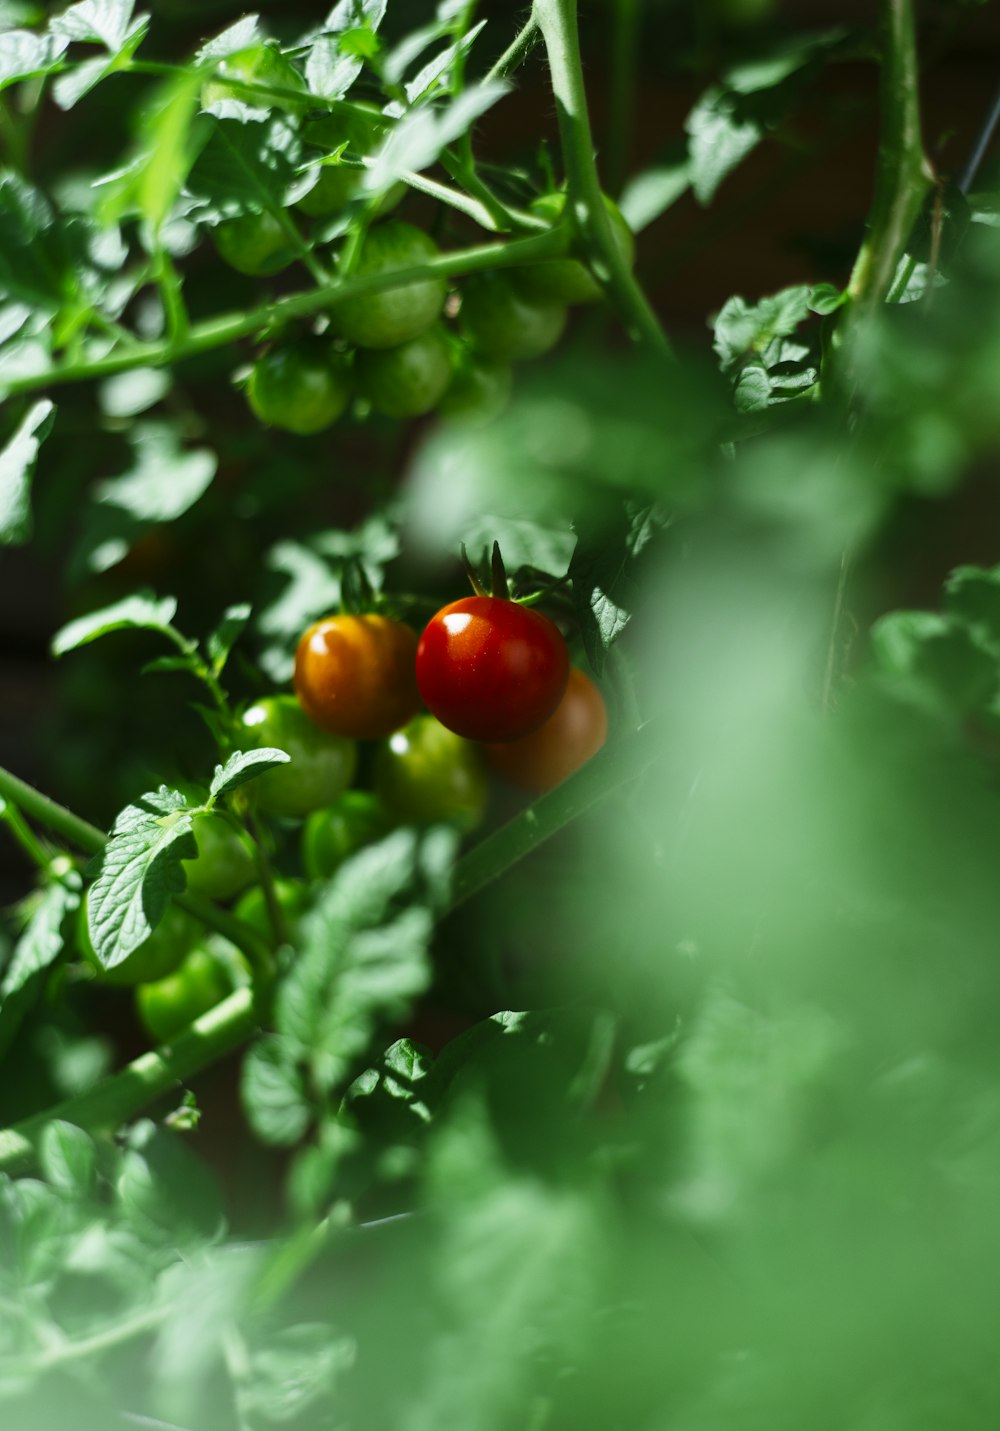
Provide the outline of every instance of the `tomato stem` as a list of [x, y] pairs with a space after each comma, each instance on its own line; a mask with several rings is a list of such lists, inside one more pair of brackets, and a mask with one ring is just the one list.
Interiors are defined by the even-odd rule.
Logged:
[[465, 572], [476, 596], [485, 596], [489, 594], [477, 570], [469, 558], [464, 541], [460, 546], [461, 557]]
[[498, 541], [494, 540], [491, 557], [491, 595], [496, 598], [510, 600], [510, 588]]

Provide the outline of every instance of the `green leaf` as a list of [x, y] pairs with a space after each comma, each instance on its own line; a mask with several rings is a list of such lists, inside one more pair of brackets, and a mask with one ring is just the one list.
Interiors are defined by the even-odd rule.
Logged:
[[151, 934], [164, 912], [172, 895], [184, 892], [186, 881], [181, 861], [197, 856], [197, 848], [192, 829], [192, 817], [184, 796], [163, 785], [119, 813], [101, 857], [98, 872], [88, 894], [88, 927], [95, 953], [102, 968], [111, 969], [123, 962]]
[[156, 598], [149, 594], [137, 593], [68, 623], [53, 638], [50, 649], [53, 655], [58, 657], [114, 631], [126, 629], [142, 629], [163, 632], [169, 629], [177, 607], [176, 599], [172, 597]]
[[632, 177], [621, 194], [619, 207], [632, 233], [639, 233], [672, 206], [691, 186], [691, 167], [686, 154], [670, 163], [662, 164]]
[[344, 1095], [343, 1109], [359, 1122], [369, 1135], [375, 1132], [382, 1141], [406, 1139], [421, 1131], [431, 1119], [431, 1112], [423, 1098], [421, 1086], [431, 1073], [434, 1063], [426, 1049], [405, 1038], [396, 1041], [385, 1051], [377, 1064], [368, 1069], [350, 1084]]
[[649, 543], [666, 524], [666, 518], [656, 505], [641, 505], [629, 502], [617, 511], [605, 513], [601, 519], [582, 528], [569, 567], [575, 608], [588, 661], [599, 676], [603, 670], [608, 650], [627, 625], [639, 595], [636, 563]]
[[242, 17], [200, 48], [196, 54], [196, 60], [201, 66], [239, 53], [262, 40], [260, 28], [259, 16], [251, 14]]
[[401, 118], [373, 157], [364, 177], [363, 186], [372, 195], [384, 193], [406, 173], [422, 171], [434, 163], [444, 148], [470, 129], [476, 120], [509, 92], [510, 86], [502, 81], [489, 81], [471, 86], [449, 105], [443, 108], [419, 107], [409, 111]]
[[948, 611], [968, 624], [981, 643], [1000, 653], [1000, 566], [987, 569], [973, 566], [964, 566], [955, 569], [945, 582], [945, 604]]
[[246, 752], [238, 752], [229, 758], [224, 767], [217, 765], [210, 789], [210, 795], [215, 799], [234, 790], [267, 770], [290, 761], [291, 757], [285, 752], [278, 749], [264, 747]]
[[97, 484], [93, 492], [97, 503], [115, 507], [141, 523], [172, 522], [190, 509], [208, 489], [217, 470], [218, 460], [215, 453], [205, 448], [186, 450], [180, 446], [180, 434], [175, 426], [167, 423], [144, 422], [137, 424], [127, 435], [134, 454], [134, 466], [124, 474]]
[[49, 884], [44, 888], [28, 922], [16, 943], [0, 984], [0, 1052], [6, 1049], [25, 1016], [40, 995], [47, 972], [61, 957], [66, 947], [67, 931], [77, 913], [81, 902], [82, 882], [80, 875], [75, 870], [62, 879]]
[[77, 293], [79, 282], [79, 255], [74, 253], [70, 231], [57, 225], [49, 200], [37, 189], [15, 174], [0, 174], [0, 296], [17, 300], [46, 315], [56, 314]]
[[58, 65], [60, 56], [68, 41], [59, 41], [48, 35], [40, 35], [27, 30], [12, 29], [0, 35], [0, 91], [14, 83], [48, 73]]
[[243, 120], [204, 115], [200, 122], [207, 131], [208, 137], [188, 175], [187, 189], [199, 202], [197, 217], [211, 219], [249, 212], [282, 212], [295, 183], [300, 183], [301, 145], [297, 130], [284, 115], [271, 115], [264, 119], [250, 118]]
[[486, 25], [486, 21], [482, 20], [467, 32], [440, 51], [419, 70], [405, 86], [406, 98], [411, 105], [431, 96], [439, 80], [448, 75], [457, 57], [468, 53], [476, 39]]
[[131, 1130], [116, 1189], [118, 1202], [129, 1222], [144, 1240], [183, 1248], [216, 1239], [224, 1227], [222, 1194], [215, 1177], [179, 1134], [144, 1119]]
[[277, 1425], [296, 1421], [312, 1409], [319, 1417], [333, 1403], [338, 1383], [354, 1364], [356, 1357], [356, 1343], [352, 1337], [339, 1335], [334, 1327], [325, 1323], [303, 1323], [279, 1328], [250, 1353], [246, 1382], [240, 1388], [241, 1414], [254, 1424]]
[[849, 31], [842, 26], [814, 34], [798, 35], [781, 42], [770, 51], [732, 66], [726, 72], [724, 78], [728, 88], [738, 94], [750, 94], [774, 88], [830, 51], [840, 48], [849, 37]]
[[144, 219], [153, 235], [157, 235], [173, 210], [202, 143], [209, 137], [204, 127], [194, 128], [194, 120], [198, 105], [200, 78], [198, 72], [187, 72], [162, 87], [141, 117], [137, 153], [125, 169], [105, 178], [100, 213], [105, 222], [113, 222], [134, 211]]
[[39, 1143], [39, 1161], [46, 1180], [59, 1191], [70, 1197], [81, 1199], [88, 1197], [93, 1189], [96, 1172], [97, 1150], [94, 1141], [84, 1129], [59, 1119], [54, 1119], [46, 1125]]
[[135, 0], [81, 0], [54, 18], [50, 24], [50, 33], [63, 36], [72, 41], [82, 41], [102, 44], [110, 53], [117, 53], [125, 43], [135, 6]]
[[[118, 39], [118, 29], [113, 24], [115, 17], [106, 12], [122, 8], [97, 0], [91, 5], [84, 0], [84, 4], [73, 8], [77, 11], [88, 10], [99, 21], [107, 21], [107, 34], [115, 36], [116, 42], [108, 47], [108, 55], [104, 58], [86, 60], [58, 76], [52, 86], [53, 97], [61, 109], [68, 111], [83, 97], [105, 79], [123, 69], [145, 38], [149, 25], [149, 17], [144, 15], [138, 17], [128, 30]], [[95, 33], [89, 37], [80, 34], [77, 38], [90, 38], [104, 44], [103, 38]], [[126, 8], [131, 11], [131, 3]]]
[[227, 608], [219, 624], [207, 639], [206, 647], [213, 672], [217, 677], [222, 672], [234, 645], [244, 630], [253, 611], [249, 603], [238, 603]]
[[686, 128], [689, 138], [690, 169], [692, 186], [699, 203], [707, 205], [724, 179], [757, 145], [764, 135], [764, 128], [757, 119], [740, 116], [734, 97], [727, 91], [714, 86], [705, 93], [687, 117]]
[[323, 29], [330, 33], [339, 34], [346, 30], [363, 26], [373, 32], [377, 32], [387, 11], [388, 0], [338, 0], [329, 13], [323, 23]]
[[305, 77], [311, 93], [327, 100], [343, 99], [360, 74], [364, 63], [361, 57], [342, 48], [343, 35], [321, 35], [314, 41], [305, 65]]
[[303, 1075], [297, 1064], [295, 1048], [276, 1035], [265, 1035], [252, 1045], [243, 1063], [241, 1093], [244, 1108], [253, 1131], [264, 1141], [276, 1146], [292, 1146], [300, 1140], [308, 1128], [312, 1115]]
[[491, 549], [494, 540], [498, 541], [507, 570], [513, 574], [520, 568], [527, 567], [556, 578], [564, 576], [568, 569], [577, 540], [576, 533], [565, 527], [548, 526], [526, 519], [504, 518], [482, 515], [463, 527], [461, 539], [471, 554], [484, 548]]
[[752, 354], [763, 354], [776, 339], [792, 334], [809, 313], [812, 290], [806, 285], [796, 285], [767, 298], [752, 306], [738, 295], [727, 300], [713, 322], [714, 339], [713, 346], [720, 359], [720, 367], [727, 373]]
[[39, 447], [51, 429], [55, 411], [54, 404], [47, 398], [35, 403], [28, 411], [14, 434], [0, 453], [0, 545], [18, 545], [28, 540], [32, 531], [32, 521], [30, 499], [31, 480]]
[[108, 379], [99, 387], [99, 400], [102, 411], [109, 417], [122, 418], [135, 416], [158, 403], [171, 388], [172, 376], [169, 370], [138, 367]]
[[880, 618], [871, 630], [872, 653], [879, 668], [892, 679], [897, 689], [920, 702], [960, 715], [984, 707], [996, 692], [1000, 679], [996, 655], [978, 643], [975, 635], [958, 616], [918, 611], [897, 611]]
[[820, 283], [812, 287], [809, 293], [808, 306], [811, 312], [821, 315], [827, 315], [842, 306], [847, 300], [846, 290], [839, 290], [835, 285], [828, 283]]

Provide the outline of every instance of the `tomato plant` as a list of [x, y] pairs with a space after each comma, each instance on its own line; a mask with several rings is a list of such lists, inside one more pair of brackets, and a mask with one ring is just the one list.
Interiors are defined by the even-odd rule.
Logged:
[[601, 692], [585, 672], [575, 666], [570, 668], [566, 689], [554, 711], [537, 729], [518, 739], [487, 745], [486, 752], [490, 766], [507, 781], [535, 793], [541, 793], [556, 786], [597, 753], [606, 740], [608, 725], [606, 707]]
[[469, 0], [292, 0], [276, 5], [0, 2], [0, 596], [0, 1426], [291, 1431], [503, 1427], [992, 1431], [1000, 1419], [994, 1368], [1000, 779], [1000, 567], [996, 564], [1000, 286], [1000, 4], [879, 0], [826, 20], [803, 0], [476, 4]]
[[423, 631], [416, 653], [416, 677], [422, 699], [442, 724], [463, 737], [483, 741], [514, 740], [537, 728], [553, 713], [567, 686], [569, 660], [565, 641], [554, 623], [537, 611], [499, 597], [476, 594], [450, 603], [437, 612]]
[[400, 820], [422, 824], [449, 822], [466, 831], [474, 829], [482, 820], [487, 803], [488, 785], [481, 753], [472, 743], [455, 734], [430, 715], [418, 715], [406, 726], [389, 737], [376, 754], [374, 769], [375, 790], [385, 809]]
[[301, 708], [294, 696], [281, 695], [259, 699], [243, 715], [242, 728], [247, 740], [259, 747], [283, 749], [290, 758], [289, 763], [266, 772], [256, 783], [257, 799], [262, 808], [279, 815], [299, 816], [329, 803], [349, 785], [355, 771], [357, 756], [353, 741], [318, 729]]
[[247, 396], [251, 409], [262, 422], [300, 434], [311, 434], [325, 429], [343, 413], [351, 396], [350, 374], [342, 356], [321, 340], [272, 348], [255, 363], [247, 383]]
[[419, 704], [414, 665], [417, 642], [416, 633], [405, 624], [378, 614], [329, 616], [309, 627], [300, 637], [295, 654], [294, 685], [299, 704], [311, 722], [324, 731], [352, 739], [375, 739], [393, 732], [413, 715]]

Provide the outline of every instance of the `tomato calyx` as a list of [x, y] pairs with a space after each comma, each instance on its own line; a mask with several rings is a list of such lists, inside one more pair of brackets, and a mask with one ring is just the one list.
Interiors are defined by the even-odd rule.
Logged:
[[[494, 541], [489, 560], [489, 587], [484, 583], [480, 572], [471, 561], [464, 543], [460, 546], [461, 557], [466, 574], [476, 596], [491, 596], [498, 599], [511, 600], [510, 584], [500, 550], [499, 543]], [[484, 547], [482, 563], [485, 569], [487, 554]]]

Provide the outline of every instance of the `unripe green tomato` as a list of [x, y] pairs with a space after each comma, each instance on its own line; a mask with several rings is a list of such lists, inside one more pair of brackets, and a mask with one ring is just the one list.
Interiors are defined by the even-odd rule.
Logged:
[[308, 339], [272, 348], [259, 359], [252, 370], [247, 385], [247, 399], [252, 410], [263, 423], [302, 435], [314, 434], [331, 425], [347, 407], [352, 392], [348, 363], [326, 340]]
[[[512, 279], [519, 293], [531, 301], [576, 304], [595, 302], [603, 296], [601, 287], [585, 264], [569, 256], [545, 260], [511, 270]], [[633, 265], [635, 250], [634, 238], [621, 212], [606, 194], [604, 200], [616, 246], [629, 267]], [[563, 193], [542, 196], [531, 204], [532, 211], [557, 223], [565, 207], [566, 197]]]
[[271, 275], [289, 266], [297, 257], [287, 233], [276, 217], [268, 212], [246, 214], [223, 221], [214, 228], [212, 235], [219, 255], [234, 269], [249, 276]]
[[[297, 935], [298, 923], [308, 907], [310, 894], [309, 888], [303, 881], [278, 877], [274, 881], [274, 893], [283, 918], [287, 935], [294, 941]], [[272, 939], [275, 933], [263, 888], [259, 885], [255, 885], [244, 893], [234, 908], [234, 913], [237, 918], [249, 925], [268, 940]]]
[[[426, 278], [394, 287], [343, 299], [331, 309], [331, 318], [339, 334], [360, 347], [380, 349], [395, 347], [416, 336], [434, 323], [442, 311], [447, 293], [447, 285], [442, 278]], [[401, 220], [391, 220], [371, 228], [366, 235], [353, 275], [358, 277], [422, 264], [439, 255], [439, 248], [423, 230]]]
[[488, 784], [479, 747], [446, 729], [434, 716], [423, 714], [416, 717], [405, 727], [391, 736], [377, 751], [374, 766], [374, 789], [387, 811], [401, 821], [419, 824], [451, 822], [464, 831], [474, 829], [482, 820], [487, 802]]
[[377, 796], [367, 791], [347, 790], [330, 807], [312, 813], [305, 824], [302, 837], [302, 856], [305, 869], [311, 879], [329, 878], [345, 860], [365, 846], [382, 838], [391, 828], [390, 819]]
[[255, 875], [256, 865], [251, 846], [246, 836], [241, 837], [226, 818], [214, 812], [196, 816], [193, 821], [193, 832], [198, 848], [197, 858], [181, 861], [187, 878], [187, 888], [213, 899], [226, 900], [237, 894], [249, 884]]
[[89, 890], [80, 907], [76, 930], [78, 947], [82, 956], [96, 972], [102, 982], [118, 986], [129, 986], [163, 978], [181, 964], [201, 933], [199, 922], [175, 904], [168, 905], [161, 919], [147, 939], [121, 963], [108, 970], [103, 969], [96, 955], [88, 927]]
[[223, 58], [217, 66], [214, 77], [205, 81], [201, 90], [201, 104], [204, 109], [225, 100], [237, 100], [250, 105], [277, 106], [295, 112], [303, 111], [309, 102], [309, 96], [304, 93], [302, 101], [265, 94], [255, 95], [239, 88], [239, 84], [258, 84], [302, 91], [303, 85], [299, 73], [274, 45], [260, 44], [251, 46]]
[[474, 360], [470, 358], [459, 366], [454, 375], [451, 385], [439, 404], [439, 411], [442, 415], [469, 423], [479, 424], [489, 422], [505, 408], [509, 400], [512, 384], [512, 372], [508, 363], [485, 360]]
[[170, 1042], [189, 1027], [192, 1022], [227, 997], [233, 990], [233, 980], [224, 963], [206, 948], [198, 947], [191, 951], [174, 972], [157, 981], [141, 984], [136, 991], [136, 1006], [141, 1023], [154, 1040], [160, 1043]]
[[351, 783], [356, 769], [357, 749], [354, 742], [322, 731], [311, 722], [293, 695], [279, 695], [260, 699], [248, 709], [242, 719], [247, 740], [255, 747], [273, 747], [286, 751], [291, 758], [290, 762], [267, 771], [253, 782], [259, 807], [274, 814], [289, 816], [301, 816], [330, 803]]
[[321, 166], [316, 183], [309, 191], [296, 201], [296, 207], [311, 217], [323, 217], [337, 213], [344, 209], [357, 192], [362, 176], [362, 170], [355, 166], [334, 162]]
[[522, 296], [506, 274], [495, 271], [474, 275], [463, 285], [460, 321], [463, 331], [476, 351], [486, 357], [503, 362], [538, 357], [553, 347], [563, 332], [566, 320], [566, 310], [564, 305], [530, 301]]
[[356, 361], [356, 375], [359, 392], [369, 400], [376, 411], [393, 418], [413, 418], [429, 412], [438, 404], [451, 383], [453, 371], [452, 349], [447, 334], [440, 323], [395, 348], [359, 350]]

